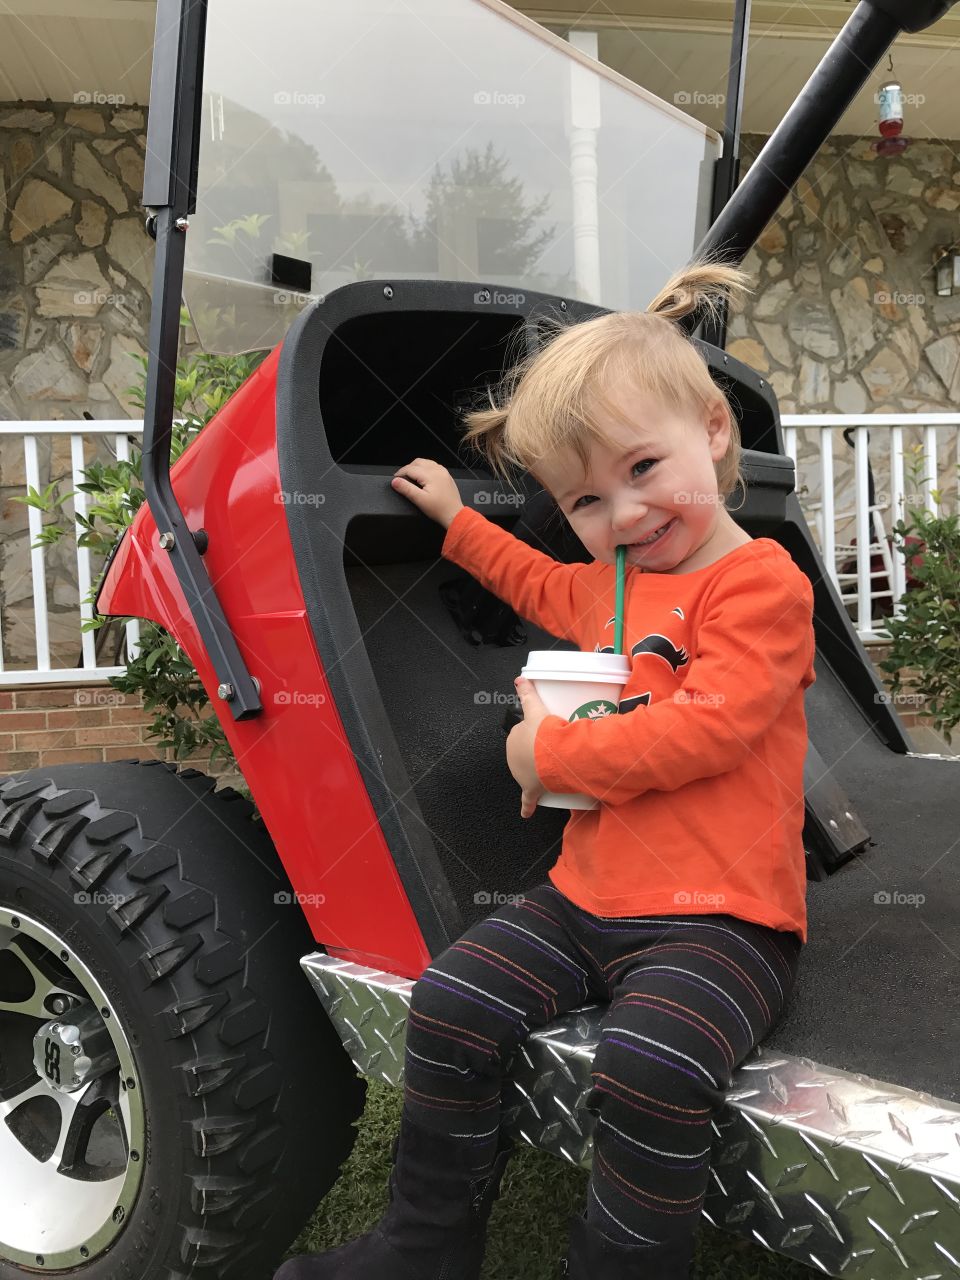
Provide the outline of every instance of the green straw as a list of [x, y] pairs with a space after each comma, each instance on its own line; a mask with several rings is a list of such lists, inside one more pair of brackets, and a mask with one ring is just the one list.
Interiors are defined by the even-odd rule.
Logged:
[[615, 631], [614, 654], [623, 655], [624, 596], [625, 576], [626, 545], [618, 545], [616, 549], [616, 586], [615, 609]]

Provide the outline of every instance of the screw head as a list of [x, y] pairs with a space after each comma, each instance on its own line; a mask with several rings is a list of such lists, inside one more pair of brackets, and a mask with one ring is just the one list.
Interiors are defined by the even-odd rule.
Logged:
[[392, 298], [394, 293], [393, 289], [390, 285], [386, 285], [383, 290], [383, 295], [388, 299]]
[[234, 696], [234, 689], [232, 685], [228, 683], [221, 683], [218, 687], [217, 691], [219, 699], [226, 701], [232, 700]]
[[161, 548], [168, 550], [174, 547], [175, 543], [175, 535], [171, 530], [160, 533], [158, 541]]

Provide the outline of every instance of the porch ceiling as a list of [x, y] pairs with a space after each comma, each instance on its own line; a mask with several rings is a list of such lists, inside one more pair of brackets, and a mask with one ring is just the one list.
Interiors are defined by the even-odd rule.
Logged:
[[[148, 102], [156, 0], [4, 0], [0, 20], [0, 101], [37, 100], [71, 101], [80, 92], [121, 94], [128, 103]], [[670, 102], [678, 92], [691, 95], [683, 109], [716, 129], [723, 128], [723, 106], [698, 99], [726, 92], [733, 0], [551, 0], [548, 4], [514, 0], [511, 6], [563, 35], [571, 25], [599, 31], [600, 60]], [[852, 9], [854, 0], [753, 0], [743, 131], [767, 134], [776, 126]], [[893, 49], [895, 71], [907, 94], [923, 94], [925, 100], [908, 106], [905, 133], [912, 137], [958, 140], [960, 128], [960, 6], [928, 32], [900, 37]], [[859, 135], [876, 132], [875, 88], [888, 76], [886, 58], [839, 122], [837, 132]], [[316, 73], [324, 75], [320, 56]]]

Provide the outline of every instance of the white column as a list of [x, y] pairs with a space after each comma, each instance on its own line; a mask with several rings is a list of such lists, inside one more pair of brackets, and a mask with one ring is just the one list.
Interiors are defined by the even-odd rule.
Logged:
[[[577, 62], [571, 60], [571, 106], [570, 145], [574, 243], [574, 270], [579, 298], [596, 304], [601, 301], [597, 137], [600, 121], [600, 78]], [[598, 36], [596, 31], [571, 30], [566, 37], [571, 46], [598, 61]]]

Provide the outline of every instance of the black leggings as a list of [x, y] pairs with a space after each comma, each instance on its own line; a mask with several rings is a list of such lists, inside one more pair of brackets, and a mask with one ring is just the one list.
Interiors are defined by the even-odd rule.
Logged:
[[712, 1121], [722, 1109], [734, 1070], [777, 1023], [793, 990], [802, 944], [800, 936], [722, 914], [653, 917], [607, 918], [584, 912], [546, 881], [467, 930], [425, 970], [413, 988], [406, 1035], [404, 1114], [415, 1122], [471, 1144], [477, 1173], [489, 1169], [496, 1149], [504, 1070], [530, 1031], [583, 1004], [609, 1000], [592, 1066], [593, 1086], [584, 1102], [597, 1117], [586, 1219], [619, 1241], [641, 1246], [696, 1233], [708, 1182]]

